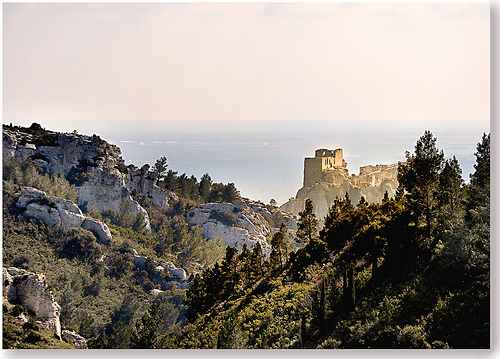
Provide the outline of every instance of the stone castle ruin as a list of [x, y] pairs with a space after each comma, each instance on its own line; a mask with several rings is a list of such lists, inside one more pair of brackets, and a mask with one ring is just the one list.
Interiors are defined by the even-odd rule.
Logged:
[[397, 172], [398, 164], [391, 164], [387, 165], [379, 164], [360, 167], [359, 175], [349, 175], [346, 162], [343, 158], [343, 149], [339, 148], [334, 150], [322, 149], [315, 150], [315, 157], [304, 159], [304, 173], [303, 186], [298, 192], [295, 198], [291, 199], [279, 208], [295, 215], [304, 209], [305, 199], [310, 198], [313, 202], [316, 216], [321, 219], [325, 217], [336, 197], [344, 198], [346, 191], [355, 206], [362, 196], [369, 202], [380, 202], [387, 190], [389, 196], [394, 196], [398, 185], [397, 178]]

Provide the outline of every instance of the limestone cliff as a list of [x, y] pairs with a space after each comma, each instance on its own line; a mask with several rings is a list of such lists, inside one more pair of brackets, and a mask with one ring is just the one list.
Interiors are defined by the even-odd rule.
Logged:
[[270, 244], [268, 242], [268, 237], [278, 230], [270, 224], [270, 217], [274, 217], [278, 220], [283, 222], [292, 233], [296, 230], [297, 217], [289, 214], [283, 213], [277, 209], [271, 211], [259, 203], [250, 201], [241, 201], [237, 203], [214, 203], [204, 204], [192, 209], [187, 213], [186, 220], [202, 227], [204, 231], [204, 236], [210, 239], [221, 238], [224, 243], [241, 251], [244, 244], [252, 251], [256, 243], [259, 243], [265, 255], [269, 257], [271, 250]]
[[[397, 172], [398, 164], [367, 166], [361, 167], [359, 175], [349, 174], [344, 160], [336, 159], [339, 166], [331, 165], [333, 157], [328, 157], [332, 151], [324, 150], [316, 150], [316, 157], [306, 160], [304, 166], [304, 186], [298, 190], [296, 197], [292, 198], [281, 206], [281, 210], [297, 215], [304, 209], [305, 200], [309, 198], [313, 201], [315, 215], [321, 219], [326, 216], [336, 197], [343, 198], [347, 192], [354, 206], [362, 196], [369, 202], [380, 202], [387, 190], [389, 196], [394, 196], [398, 185], [397, 178]], [[342, 154], [338, 148], [336, 155]]]
[[60, 314], [61, 308], [55, 300], [51, 291], [47, 285], [44, 274], [29, 272], [25, 270], [12, 267], [8, 268], [3, 267], [2, 271], [3, 277], [3, 293], [7, 295], [7, 299], [14, 302], [19, 301], [25, 308], [34, 313], [39, 322], [49, 328], [60, 340], [61, 336]]
[[237, 248], [240, 252], [244, 244], [246, 244], [251, 251], [256, 243], [260, 244], [264, 253], [270, 255], [270, 246], [265, 238], [270, 232], [268, 223], [263, 216], [253, 210], [243, 202], [235, 203], [214, 203], [204, 204], [190, 210], [187, 214], [186, 220], [191, 222], [203, 228], [205, 236], [209, 239], [221, 238], [225, 244]]
[[156, 173], [149, 171], [149, 166], [145, 165], [140, 169], [133, 165], [125, 166], [118, 147], [107, 142], [96, 135], [90, 136], [81, 135], [76, 133], [66, 134], [61, 134], [33, 127], [26, 129], [3, 126], [3, 157], [10, 156], [20, 159], [30, 158], [38, 163], [50, 174], [57, 173], [65, 176], [76, 185], [78, 192], [78, 205], [85, 210], [91, 210], [94, 206], [101, 211], [107, 209], [116, 210], [123, 200], [130, 202], [132, 214], [140, 213], [145, 217], [146, 228], [149, 228], [149, 219], [146, 211], [133, 198], [133, 194], [142, 194], [146, 196], [148, 202], [157, 206], [167, 208], [170, 202], [178, 201], [178, 197], [173, 192], [165, 191], [156, 185]]
[[84, 217], [79, 207], [71, 201], [55, 197], [47, 197], [45, 192], [29, 187], [25, 187], [17, 201], [17, 205], [20, 209], [24, 209], [23, 215], [28, 218], [31, 218], [39, 220], [49, 227], [56, 228], [63, 226], [68, 229], [78, 227], [91, 231], [101, 243], [108, 243], [111, 236], [108, 226], [104, 223], [94, 219]]

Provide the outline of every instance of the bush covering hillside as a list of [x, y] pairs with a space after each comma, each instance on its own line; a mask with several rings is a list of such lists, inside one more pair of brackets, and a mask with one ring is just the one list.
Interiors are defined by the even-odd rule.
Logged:
[[[213, 284], [214, 276], [206, 273], [195, 278], [195, 284], [188, 291], [188, 323], [176, 339], [176, 345], [186, 348], [490, 348], [489, 227], [489, 136], [484, 135], [477, 148], [475, 171], [468, 186], [463, 184], [460, 167], [454, 157], [445, 160], [443, 152], [435, 147], [436, 139], [427, 131], [417, 142], [414, 153], [406, 153], [407, 161], [399, 170], [400, 187], [395, 199], [386, 197], [382, 204], [368, 204], [363, 199], [353, 208], [347, 193], [345, 199], [337, 199], [326, 218], [323, 230], [317, 235], [311, 201], [307, 203], [299, 224], [298, 236], [306, 245], [288, 257], [282, 266], [280, 240], [274, 240], [273, 257], [261, 267], [264, 274], [256, 283], [245, 279], [254, 269], [247, 270], [247, 261], [228, 252], [223, 263], [232, 262], [234, 276], [219, 275], [218, 287]], [[213, 268], [212, 272], [229, 273], [223, 268]], [[213, 287], [222, 293], [213, 298]]]
[[[295, 242], [303, 244], [300, 249], [292, 249], [288, 232], [283, 225], [270, 239], [271, 255], [266, 259], [259, 244], [250, 251], [245, 245], [241, 253], [217, 240], [205, 240], [202, 229], [185, 222], [186, 211], [192, 206], [211, 201], [238, 200], [239, 194], [233, 184], [216, 184], [206, 174], [200, 181], [166, 170], [166, 161], [159, 159], [154, 167], [159, 175], [159, 185], [178, 194], [181, 200], [169, 209], [147, 206], [140, 196], [134, 198], [146, 208], [151, 222], [151, 233], [144, 229], [142, 220], [131, 213], [125, 201], [117, 211], [90, 209], [87, 215], [106, 222], [113, 236], [109, 244], [99, 243], [93, 234], [80, 228], [52, 229], [37, 221], [26, 219], [15, 204], [23, 186], [36, 187], [49, 195], [76, 200], [76, 188], [63, 176], [45, 174], [35, 161], [5, 159], [3, 165], [3, 264], [44, 273], [57, 301], [61, 306], [61, 325], [86, 337], [90, 348], [490, 348], [490, 135], [484, 135], [477, 147], [475, 170], [468, 185], [463, 182], [460, 167], [455, 157], [447, 158], [436, 146], [436, 139], [428, 130], [416, 143], [414, 151], [406, 153], [407, 161], [398, 168], [399, 187], [395, 198], [385, 197], [382, 203], [372, 205], [363, 199], [354, 207], [348, 197], [336, 200], [325, 219], [323, 230], [317, 233], [313, 204], [309, 200], [300, 216]], [[24, 328], [12, 314], [10, 306], [4, 313], [4, 347], [53, 347], [53, 343], [33, 328]], [[173, 289], [151, 293], [165, 277], [155, 266], [168, 260], [185, 269], [191, 278], [189, 290]], [[133, 263], [134, 250], [147, 259], [142, 269]]]

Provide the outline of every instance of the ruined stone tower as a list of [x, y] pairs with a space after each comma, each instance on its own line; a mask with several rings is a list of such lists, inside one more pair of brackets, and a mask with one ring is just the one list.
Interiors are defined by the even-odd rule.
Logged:
[[343, 160], [343, 150], [340, 148], [334, 150], [322, 149], [315, 150], [315, 157], [311, 158], [305, 158], [304, 163], [304, 177], [303, 186], [308, 187], [325, 180], [325, 175], [332, 174], [335, 172], [339, 172], [340, 176], [348, 175], [347, 168], [347, 164], [345, 160]]

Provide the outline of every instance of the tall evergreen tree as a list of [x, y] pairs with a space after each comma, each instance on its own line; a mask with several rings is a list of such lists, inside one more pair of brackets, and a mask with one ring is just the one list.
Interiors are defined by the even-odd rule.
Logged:
[[227, 298], [234, 294], [236, 288], [239, 282], [238, 263], [237, 249], [228, 245], [226, 248], [226, 253], [225, 257], [222, 262], [221, 268], [221, 272], [223, 283], [223, 292], [224, 298]]
[[398, 168], [398, 180], [408, 194], [407, 196], [412, 206], [422, 217], [425, 227], [425, 236], [430, 242], [432, 238], [432, 233], [436, 216], [437, 204], [436, 195], [439, 189], [439, 177], [443, 167], [444, 157], [443, 151], [436, 148], [436, 139], [430, 131], [425, 131], [416, 143], [414, 155], [406, 151], [406, 162], [401, 164]]
[[169, 337], [164, 331], [163, 327], [164, 325], [164, 317], [161, 309], [158, 304], [153, 304], [142, 318], [136, 322], [136, 330], [131, 339], [131, 347], [135, 349], [163, 349], [168, 347]]
[[152, 168], [155, 173], [156, 171], [157, 177], [157, 183], [159, 183], [165, 176], [165, 174], [167, 170], [168, 165], [167, 164], [167, 158], [164, 156], [160, 156], [162, 157], [158, 158]]
[[281, 271], [286, 260], [287, 250], [286, 238], [287, 234], [287, 230], [285, 225], [281, 224], [279, 231], [274, 234], [271, 240], [271, 253], [270, 257], [271, 267], [279, 269]]
[[200, 196], [205, 203], [208, 199], [212, 188], [212, 180], [208, 173], [206, 173], [200, 179], [199, 188]]
[[312, 200], [308, 198], [305, 203], [305, 208], [303, 212], [299, 212], [299, 221], [297, 225], [297, 237], [299, 242], [306, 244], [312, 240], [313, 238], [317, 237], [317, 219], [314, 213]]

